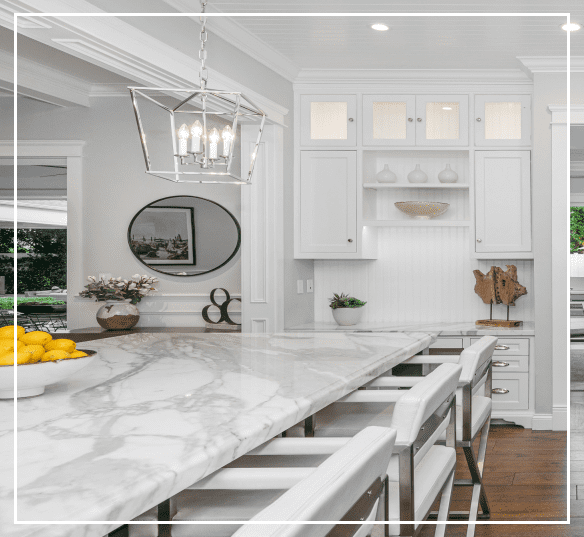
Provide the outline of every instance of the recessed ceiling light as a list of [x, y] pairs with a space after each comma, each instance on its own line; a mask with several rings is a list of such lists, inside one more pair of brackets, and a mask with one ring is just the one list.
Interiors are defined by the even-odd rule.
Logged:
[[371, 28], [378, 31], [386, 31], [390, 28], [386, 25], [381, 23], [376, 23], [371, 25]]
[[452, 107], [448, 106], [445, 106], [441, 109], [446, 110], [452, 110]]
[[577, 23], [565, 23], [567, 24], [563, 24], [561, 27], [564, 31], [568, 31], [572, 32], [577, 31], [581, 29], [581, 25]]

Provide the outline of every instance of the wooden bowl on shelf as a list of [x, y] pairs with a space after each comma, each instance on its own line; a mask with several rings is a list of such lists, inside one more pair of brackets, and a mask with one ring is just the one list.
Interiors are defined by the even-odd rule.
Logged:
[[428, 201], [430, 202], [422, 201], [406, 201], [402, 202], [394, 202], [397, 209], [413, 218], [427, 220], [445, 213], [448, 209], [450, 205], [447, 203]]

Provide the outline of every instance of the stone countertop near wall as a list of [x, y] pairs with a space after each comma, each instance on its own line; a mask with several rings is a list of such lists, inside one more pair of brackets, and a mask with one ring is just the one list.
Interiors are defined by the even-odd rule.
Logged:
[[[86, 368], [61, 382], [48, 386], [42, 396], [18, 399], [18, 521], [128, 521], [180, 491], [429, 346], [437, 339], [434, 333], [301, 333], [272, 334], [139, 333], [86, 343], [83, 347], [97, 350], [99, 354]], [[13, 400], [0, 400], [0, 536], [5, 537], [102, 537], [119, 524], [13, 525]]]
[[285, 330], [293, 332], [328, 332], [332, 331], [353, 332], [395, 332], [410, 331], [433, 332], [440, 336], [480, 336], [491, 335], [499, 337], [510, 336], [535, 336], [534, 322], [530, 321], [517, 328], [499, 328], [477, 327], [474, 322], [452, 322], [430, 323], [386, 323], [382, 322], [370, 323], [361, 323], [351, 326], [340, 326], [335, 323], [319, 322], [309, 323], [292, 327]]

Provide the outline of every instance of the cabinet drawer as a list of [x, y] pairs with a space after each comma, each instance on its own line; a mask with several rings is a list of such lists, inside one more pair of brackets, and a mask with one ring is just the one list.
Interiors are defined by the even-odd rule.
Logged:
[[437, 341], [429, 346], [430, 349], [452, 348], [453, 349], [464, 349], [463, 342], [463, 338], [438, 338]]
[[529, 409], [528, 399], [529, 388], [528, 381], [528, 373], [514, 373], [510, 374], [498, 373], [494, 373], [492, 384], [493, 389], [507, 390], [507, 393], [492, 393], [493, 405], [493, 410], [514, 410]]
[[[497, 347], [502, 347], [494, 351], [493, 356], [529, 356], [529, 339], [501, 338], [498, 339]], [[471, 344], [475, 343], [481, 339], [479, 338], [471, 338]]]
[[515, 356], [493, 357], [493, 370], [494, 374], [505, 374], [511, 372], [527, 372], [529, 369], [529, 356], [525, 355], [526, 356]]

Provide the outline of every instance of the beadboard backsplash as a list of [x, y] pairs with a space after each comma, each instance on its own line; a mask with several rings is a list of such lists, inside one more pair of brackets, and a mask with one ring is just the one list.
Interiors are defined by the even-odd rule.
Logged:
[[[510, 312], [510, 319], [529, 321], [534, 321], [533, 282], [533, 260], [479, 260], [469, 258], [469, 227], [381, 227], [378, 231], [379, 248], [377, 260], [369, 261], [345, 260], [340, 261], [322, 260], [315, 261], [315, 322], [333, 322], [328, 299], [335, 293], [346, 293], [368, 302], [364, 312], [363, 322], [415, 322], [470, 321], [489, 318], [489, 306], [474, 292], [475, 280], [473, 270], [478, 269], [486, 274], [494, 264], [506, 270], [505, 264], [513, 264], [517, 266], [519, 282], [527, 288], [528, 294], [519, 298]], [[494, 305], [493, 318], [506, 319], [506, 306]]]

